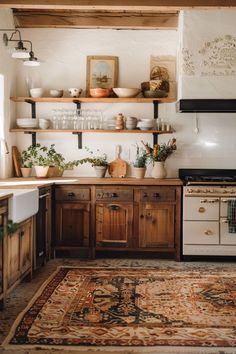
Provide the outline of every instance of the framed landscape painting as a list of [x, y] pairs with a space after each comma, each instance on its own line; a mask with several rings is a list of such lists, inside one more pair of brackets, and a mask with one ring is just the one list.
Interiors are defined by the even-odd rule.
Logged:
[[117, 87], [118, 75], [118, 57], [114, 56], [87, 56], [87, 74], [86, 87], [87, 95], [89, 95], [89, 90], [92, 88], [110, 88]]

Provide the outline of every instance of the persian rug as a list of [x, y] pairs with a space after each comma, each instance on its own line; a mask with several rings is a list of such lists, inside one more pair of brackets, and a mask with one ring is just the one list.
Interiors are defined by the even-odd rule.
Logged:
[[7, 347], [12, 345], [16, 346], [65, 347], [84, 345], [103, 346], [191, 346], [214, 347], [236, 347], [236, 271], [228, 268], [220, 270], [208, 269], [170, 269], [110, 268], [89, 268], [61, 267], [46, 281], [16, 321], [4, 343]]

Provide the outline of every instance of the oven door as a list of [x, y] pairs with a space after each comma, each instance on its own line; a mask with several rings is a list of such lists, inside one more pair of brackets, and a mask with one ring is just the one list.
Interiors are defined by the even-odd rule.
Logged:
[[220, 207], [220, 244], [229, 245], [236, 245], [236, 233], [230, 233], [229, 230], [229, 224], [228, 217], [227, 217], [229, 205], [229, 201], [234, 200], [236, 200], [236, 198], [221, 198]]

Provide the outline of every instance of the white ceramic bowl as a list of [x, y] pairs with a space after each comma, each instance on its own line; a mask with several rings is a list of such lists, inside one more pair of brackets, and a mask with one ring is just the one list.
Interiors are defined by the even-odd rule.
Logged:
[[30, 93], [31, 97], [35, 97], [34, 98], [38, 97], [42, 97], [44, 92], [43, 88], [32, 88], [31, 90], [30, 88]]
[[112, 89], [117, 96], [121, 98], [129, 98], [137, 96], [139, 94], [141, 90], [138, 88], [114, 88]]
[[40, 118], [39, 121], [39, 128], [44, 129], [48, 129], [50, 125], [50, 121], [46, 119]]
[[50, 96], [53, 97], [62, 97], [64, 92], [62, 89], [50, 89], [49, 92]]
[[16, 123], [18, 127], [23, 128], [37, 128], [38, 126], [38, 120], [36, 119], [25, 118], [19, 119], [21, 118], [17, 119], [16, 118]]

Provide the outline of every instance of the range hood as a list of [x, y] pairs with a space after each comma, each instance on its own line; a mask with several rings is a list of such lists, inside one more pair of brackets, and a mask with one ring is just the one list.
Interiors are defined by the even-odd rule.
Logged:
[[217, 113], [229, 113], [236, 112], [236, 99], [181, 99], [176, 103], [176, 108], [177, 112], [187, 113], [192, 112], [196, 112]]

